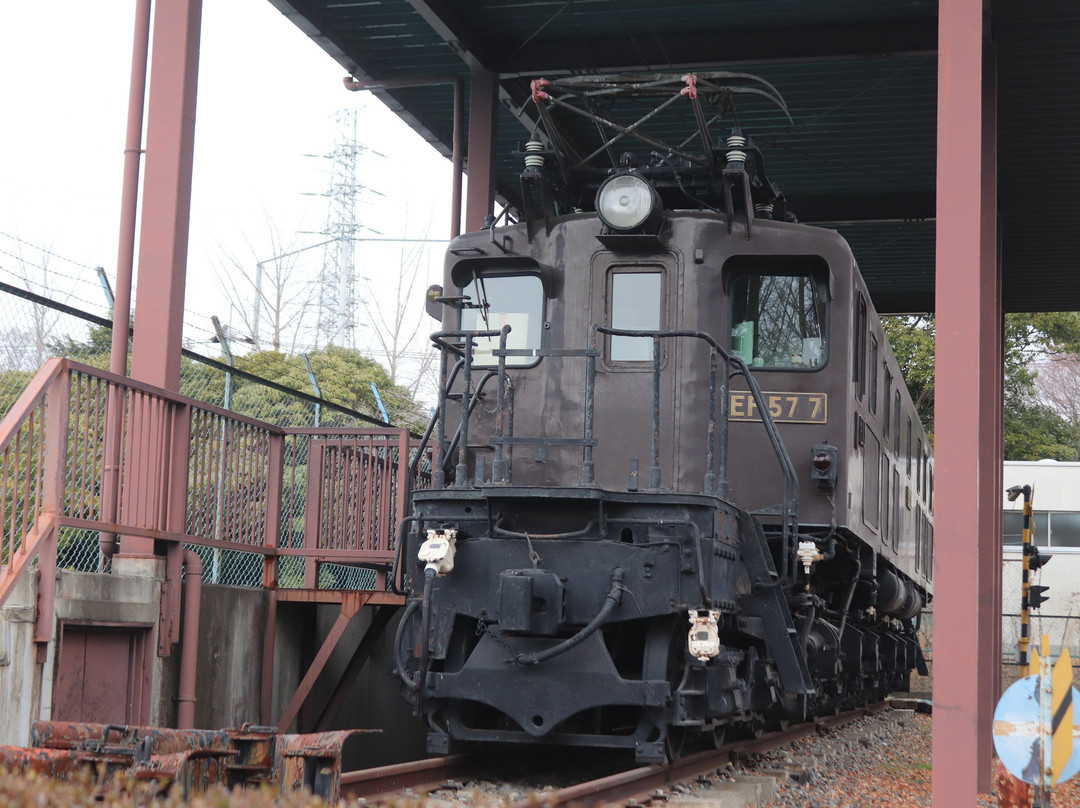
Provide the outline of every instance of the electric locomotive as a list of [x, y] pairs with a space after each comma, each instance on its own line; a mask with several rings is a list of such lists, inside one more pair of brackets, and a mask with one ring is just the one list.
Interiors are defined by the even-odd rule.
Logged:
[[[850, 249], [837, 232], [796, 223], [783, 196], [766, 176], [762, 154], [738, 126], [721, 138], [713, 131], [743, 92], [770, 99], [787, 112], [775, 88], [750, 75], [716, 74], [578, 77], [532, 83], [538, 129], [523, 149], [522, 210], [449, 244], [443, 285], [429, 290], [428, 310], [442, 322], [433, 339], [442, 357], [439, 406], [429, 434], [430, 481], [412, 494], [412, 512], [403, 525], [398, 571], [411, 597], [395, 638], [398, 671], [408, 696], [429, 725], [429, 752], [443, 753], [481, 743], [526, 743], [627, 749], [641, 762], [673, 758], [694, 744], [871, 701], [907, 685], [912, 668], [924, 669], [915, 623], [931, 594], [932, 462], [928, 446]], [[686, 105], [694, 136], [665, 146], [651, 116], [618, 123], [619, 103]], [[615, 129], [587, 153], [578, 118]]]

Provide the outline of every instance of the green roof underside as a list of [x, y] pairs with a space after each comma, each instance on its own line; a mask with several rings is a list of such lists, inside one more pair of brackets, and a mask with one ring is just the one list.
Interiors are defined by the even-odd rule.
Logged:
[[[528, 92], [530, 79], [584, 72], [726, 70], [754, 73], [772, 83], [785, 98], [794, 122], [766, 102], [738, 101], [741, 124], [764, 153], [770, 179], [781, 188], [798, 219], [838, 229], [850, 242], [879, 312], [913, 312], [934, 310], [937, 0], [728, 0], [480, 0], [270, 0], [361, 82], [467, 76], [478, 65], [500, 76], [496, 191], [514, 206], [519, 201], [520, 148], [537, 116]], [[992, 12], [998, 55], [998, 163], [1005, 309], [1012, 311], [1080, 310], [1080, 285], [1074, 256], [1080, 255], [1080, 153], [1075, 132], [1080, 121], [1080, 4], [1072, 0], [998, 0]], [[453, 105], [450, 84], [434, 83], [421, 87], [378, 91], [381, 98], [440, 151], [450, 155]], [[658, 135], [680, 121], [659, 117], [649, 124]]]

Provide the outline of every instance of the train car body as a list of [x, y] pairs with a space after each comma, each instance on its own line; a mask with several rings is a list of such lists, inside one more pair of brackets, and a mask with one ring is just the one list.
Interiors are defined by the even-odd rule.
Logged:
[[[669, 207], [666, 171], [617, 167], [601, 180], [594, 211], [560, 213], [550, 205], [520, 221], [461, 236], [448, 249], [443, 287], [430, 294], [429, 310], [441, 317], [442, 382], [433, 436], [431, 488], [414, 491], [399, 572], [412, 598], [396, 638], [399, 673], [418, 712], [427, 719], [432, 753], [479, 743], [544, 743], [629, 749], [643, 762], [674, 757], [689, 743], [865, 702], [906, 686], [911, 669], [923, 666], [914, 623], [930, 594], [932, 461], [925, 437], [847, 243], [835, 232], [754, 215], [755, 171], [727, 155], [721, 179], [730, 194], [727, 210]], [[626, 224], [623, 207], [636, 204], [644, 224]]]

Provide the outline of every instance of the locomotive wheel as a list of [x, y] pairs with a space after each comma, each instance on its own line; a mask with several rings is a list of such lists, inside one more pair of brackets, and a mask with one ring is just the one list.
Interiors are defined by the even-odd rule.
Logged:
[[713, 746], [716, 750], [722, 748], [727, 736], [727, 724], [714, 726], [711, 732], [711, 738]]
[[[644, 646], [643, 677], [647, 680], [664, 680], [668, 682], [672, 697], [682, 681], [687, 668], [684, 645], [685, 639], [674, 617], [657, 619], [649, 628]], [[665, 725], [665, 747], [669, 760], [674, 761], [688, 751], [693, 730], [687, 727], [676, 726], [672, 723], [674, 709], [669, 707], [664, 717]]]

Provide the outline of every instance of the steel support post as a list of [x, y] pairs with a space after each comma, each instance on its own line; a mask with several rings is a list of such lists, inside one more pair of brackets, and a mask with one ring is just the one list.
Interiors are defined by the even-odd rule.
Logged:
[[937, 190], [935, 462], [934, 657], [933, 808], [975, 808], [978, 791], [990, 791], [991, 723], [1000, 677], [1000, 595], [1002, 455], [1001, 442], [1002, 382], [1002, 320], [996, 210], [996, 139], [994, 61], [984, 28], [984, 0], [941, 0], [939, 14], [939, 56]]
[[181, 338], [189, 226], [201, 9], [201, 0], [169, 0], [155, 5], [144, 183], [131, 377], [174, 391], [179, 391]]
[[460, 76], [455, 74], [453, 85], [453, 100], [454, 108], [453, 117], [452, 172], [451, 222], [450, 239], [456, 238], [461, 232], [461, 223], [464, 152], [464, 79]]
[[466, 232], [478, 231], [483, 227], [486, 217], [493, 212], [494, 184], [494, 150], [496, 131], [496, 110], [498, 86], [498, 78], [495, 73], [476, 67], [472, 72], [470, 83], [470, 104], [468, 134], [468, 179], [466, 203]]
[[990, 661], [992, 679], [983, 695], [982, 733], [985, 738], [985, 765], [980, 790], [989, 793], [992, 776], [992, 715], [1002, 692], [1002, 622], [1000, 617], [1003, 613], [1003, 515], [1001, 497], [1004, 487], [1003, 451], [1004, 435], [1004, 323], [1002, 294], [1001, 223], [997, 203], [997, 129], [997, 47], [991, 38], [988, 18], [984, 23], [983, 78], [983, 145], [982, 230], [984, 254], [992, 264], [982, 281], [990, 287], [985, 294], [992, 296], [995, 317], [990, 325], [996, 328], [994, 365], [999, 372], [984, 375], [980, 400], [994, 403], [994, 413], [989, 423], [985, 423], [987, 441], [981, 445], [994, 447], [993, 483], [980, 488], [980, 522], [979, 539], [985, 552], [980, 557], [980, 580], [992, 581], [988, 594], [983, 588], [982, 597], [990, 596], [993, 600], [986, 607], [991, 618], [986, 621], [985, 651]]
[[[197, 79], [202, 0], [169, 0], [155, 5], [139, 259], [131, 366], [131, 377], [173, 391], [179, 391], [183, 311], [190, 212]], [[152, 540], [127, 536], [121, 542], [121, 555], [149, 556], [154, 553]], [[148, 458], [151, 466], [165, 462], [164, 447], [159, 447], [160, 458]]]
[[123, 187], [121, 205], [121, 222], [119, 238], [110, 361], [110, 371], [118, 375], [127, 375], [127, 369], [131, 289], [133, 274], [135, 240], [137, 221], [138, 188], [142, 151], [143, 117], [151, 18], [151, 0], [138, 0], [133, 38], [133, 48], [124, 157]]

